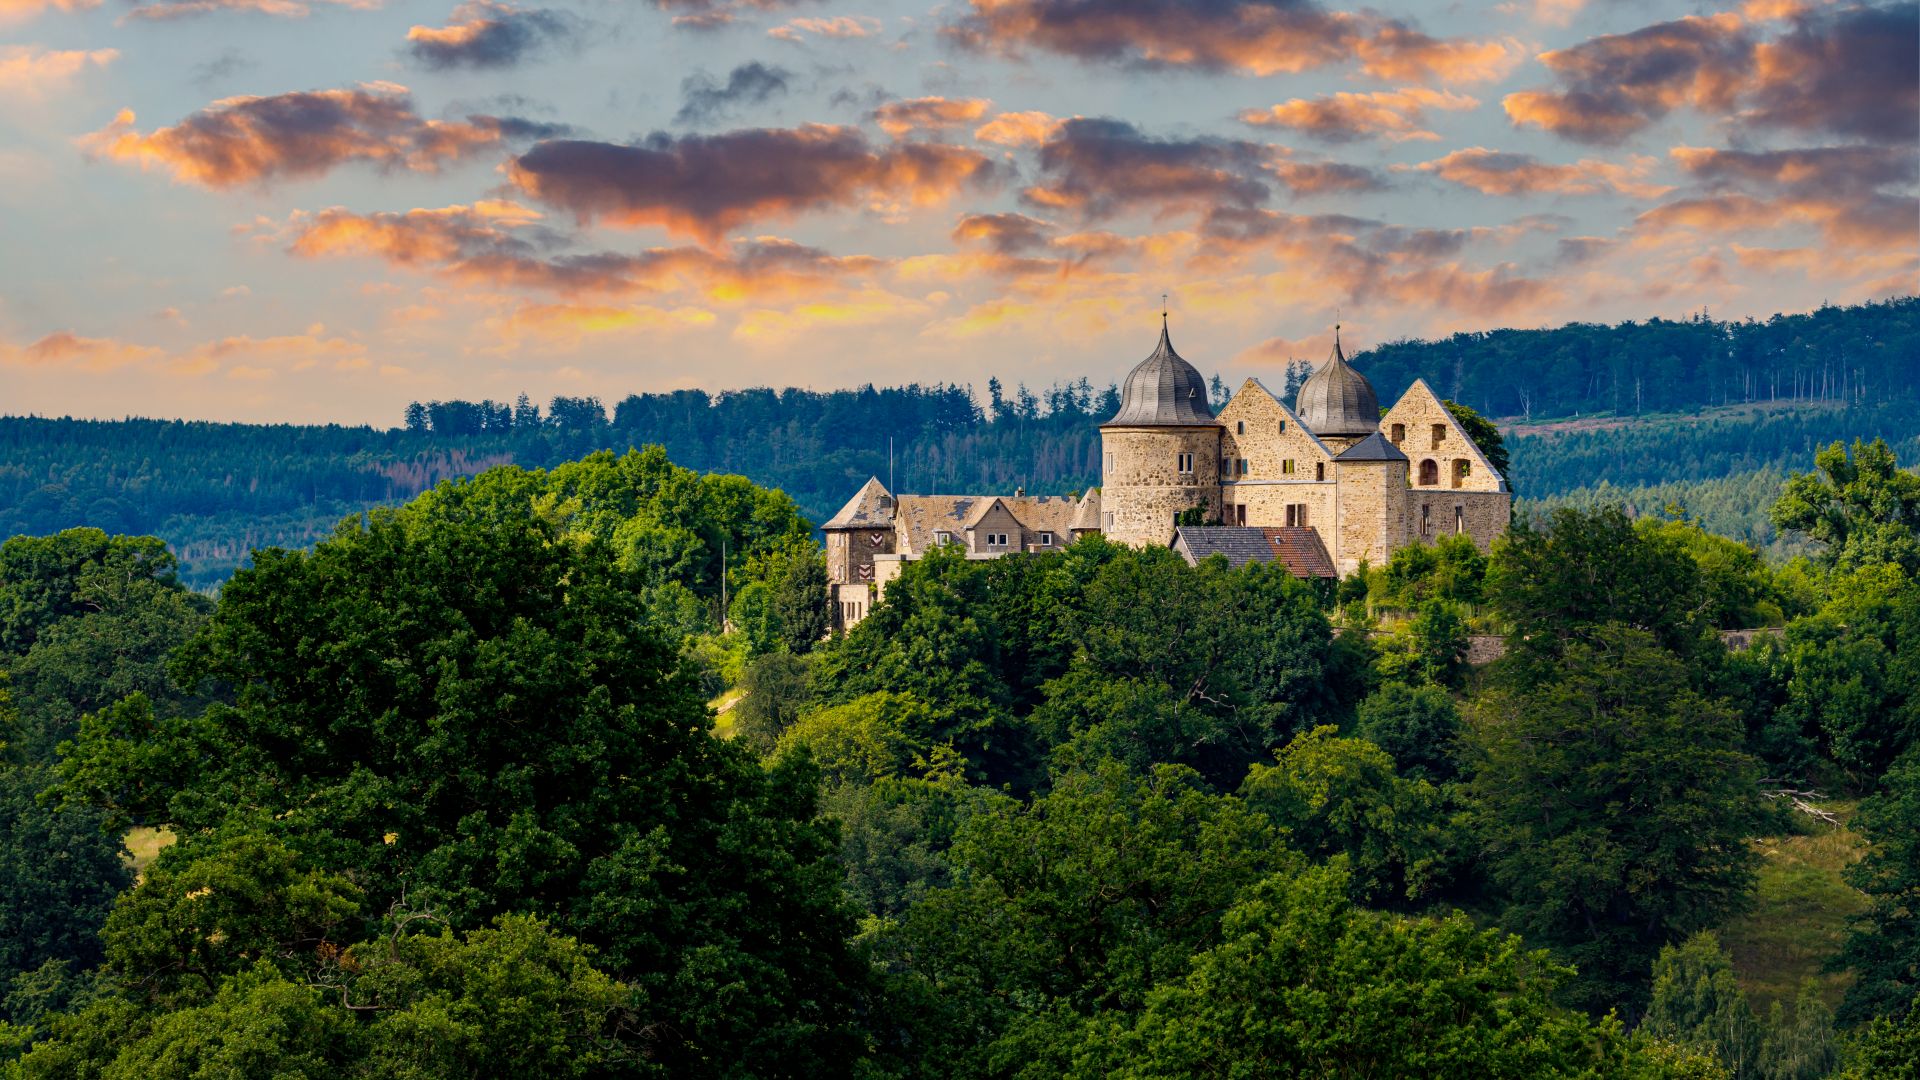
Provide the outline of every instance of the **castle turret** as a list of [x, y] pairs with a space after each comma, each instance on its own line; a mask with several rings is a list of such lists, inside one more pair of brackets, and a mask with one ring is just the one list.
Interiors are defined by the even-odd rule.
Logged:
[[1407, 481], [1409, 458], [1376, 430], [1337, 456], [1334, 461], [1337, 486], [1337, 518], [1333, 557], [1340, 575], [1351, 573], [1362, 559], [1376, 566], [1384, 564], [1394, 550], [1406, 543], [1408, 531], [1409, 490]]
[[1335, 342], [1329, 360], [1316, 370], [1298, 390], [1295, 410], [1303, 424], [1338, 454], [1379, 429], [1380, 410], [1377, 396], [1369, 380], [1346, 362], [1336, 326]]
[[1162, 332], [1155, 352], [1132, 369], [1123, 384], [1121, 407], [1112, 419], [1101, 426], [1103, 461], [1100, 507], [1103, 532], [1112, 540], [1137, 545], [1164, 545], [1172, 538], [1177, 514], [1198, 508], [1208, 521], [1218, 516], [1221, 507], [1220, 468], [1221, 427], [1212, 414], [1202, 375], [1173, 349], [1164, 315]]

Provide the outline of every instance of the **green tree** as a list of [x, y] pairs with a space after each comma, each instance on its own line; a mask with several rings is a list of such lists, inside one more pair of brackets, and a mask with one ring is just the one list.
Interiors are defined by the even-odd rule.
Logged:
[[1441, 784], [1457, 777], [1461, 728], [1459, 713], [1451, 695], [1438, 686], [1414, 686], [1389, 681], [1360, 703], [1357, 716], [1357, 734], [1384, 749], [1405, 776]]
[[1842, 1058], [1845, 1066], [1839, 1075], [1840, 1080], [1920, 1080], [1920, 1010], [1910, 1010], [1900, 1017], [1874, 1017], [1859, 1027], [1842, 1045]]
[[[7, 995], [11, 981], [52, 961], [65, 963], [71, 970], [85, 970], [102, 958], [98, 933], [118, 893], [130, 884], [133, 877], [122, 861], [122, 846], [103, 829], [100, 813], [84, 806], [59, 808], [39, 798], [54, 779], [48, 769], [36, 766], [0, 766], [0, 997]], [[0, 1008], [0, 1020], [8, 1019], [10, 1009]]]
[[[1803, 766], [1815, 750], [1848, 772], [1857, 784], [1868, 785], [1920, 737], [1920, 584], [1896, 566], [1881, 564], [1835, 575], [1831, 583], [1832, 600], [1816, 614], [1789, 624], [1780, 648], [1768, 650], [1778, 676], [1784, 683], [1784, 698], [1769, 726], [1768, 738], [1780, 756]], [[1791, 752], [1794, 745], [1804, 748], [1797, 756]]]
[[1834, 1017], [1822, 995], [1817, 981], [1810, 978], [1802, 982], [1789, 1016], [1780, 1001], [1774, 1002], [1770, 1012], [1761, 1054], [1761, 1075], [1767, 1080], [1821, 1080], [1834, 1074], [1841, 1063], [1833, 1025]]
[[794, 1070], [834, 1069], [856, 1049], [849, 1017], [865, 971], [846, 946], [851, 916], [839, 891], [833, 826], [817, 816], [814, 772], [798, 762], [763, 770], [746, 750], [712, 737], [698, 687], [672, 645], [649, 628], [617, 544], [563, 527], [531, 500], [524, 476], [511, 470], [441, 487], [412, 506], [348, 522], [310, 554], [264, 551], [227, 586], [212, 622], [183, 652], [181, 675], [232, 684], [237, 704], [174, 720], [114, 710], [89, 722], [62, 767], [71, 794], [186, 834], [217, 831], [239, 815], [263, 823], [322, 874], [351, 872], [371, 912], [405, 902], [440, 912], [456, 931], [478, 929], [500, 914], [535, 914], [598, 950], [607, 971], [647, 996], [656, 1026], [655, 1060], [683, 1074], [701, 1075], [721, 1052], [735, 1063], [781, 1061]]
[[1689, 1047], [1716, 1058], [1735, 1080], [1751, 1080], [1762, 1075], [1762, 1030], [1734, 976], [1732, 963], [1711, 931], [1699, 931], [1681, 943], [1662, 948], [1653, 965], [1652, 991], [1641, 1030], [1648, 1036]]
[[1615, 625], [1589, 631], [1590, 640], [1569, 644], [1548, 680], [1494, 686], [1474, 701], [1468, 725], [1470, 818], [1490, 878], [1507, 899], [1503, 925], [1553, 949], [1580, 970], [1569, 999], [1595, 1011], [1638, 1002], [1646, 972], [1659, 946], [1720, 923], [1743, 907], [1753, 885], [1756, 856], [1746, 843], [1763, 822], [1754, 761], [1742, 752], [1743, 725], [1725, 706], [1692, 690], [1685, 666], [1644, 631]]
[[745, 638], [750, 656], [762, 655], [773, 651], [782, 644], [780, 621], [774, 609], [774, 591], [764, 582], [754, 581], [746, 584], [732, 598], [728, 614], [733, 630]]
[[1162, 765], [1142, 775], [1110, 762], [1097, 770], [1058, 777], [1052, 791], [1027, 806], [1000, 802], [963, 823], [951, 852], [956, 884], [931, 891], [878, 940], [879, 956], [893, 968], [893, 1007], [912, 1010], [902, 1021], [906, 1052], [925, 1076], [1014, 1072], [1042, 1051], [1053, 1056], [1061, 1022], [1107, 1010], [1137, 1011], [1156, 984], [1184, 973], [1191, 952], [1216, 942], [1220, 916], [1244, 886], [1297, 861], [1282, 848], [1271, 826], [1233, 797], [1209, 793], [1191, 769]]
[[789, 755], [804, 749], [826, 780], [833, 783], [859, 782], [869, 784], [884, 778], [908, 775], [917, 760], [923, 761], [932, 747], [927, 735], [935, 728], [935, 719], [930, 709], [911, 695], [878, 691], [847, 703], [806, 714], [781, 734], [775, 751]]
[[763, 755], [772, 752], [780, 737], [814, 702], [812, 683], [813, 666], [809, 657], [777, 652], [754, 657], [748, 664], [737, 688], [741, 692], [732, 710], [737, 742]]
[[780, 575], [774, 583], [773, 609], [781, 637], [793, 653], [805, 654], [826, 637], [831, 627], [828, 592], [828, 579], [824, 556], [810, 546], [806, 553], [786, 560]]
[[1190, 971], [1153, 993], [1139, 1014], [1107, 1013], [1085, 1020], [1079, 1039], [1016, 1074], [1030, 1076], [1174, 1078], [1199, 1076], [1511, 1078], [1689, 1075], [1637, 1057], [1612, 1019], [1596, 1023], [1555, 1007], [1552, 993], [1569, 973], [1500, 931], [1476, 929], [1462, 914], [1442, 919], [1408, 919], [1355, 908], [1345, 897], [1350, 888], [1337, 864], [1268, 878], [1246, 891], [1225, 916], [1221, 943], [1194, 956]]
[[1852, 826], [1871, 844], [1866, 854], [1844, 872], [1849, 882], [1868, 896], [1869, 908], [1854, 924], [1837, 959], [1857, 973], [1839, 1014], [1846, 1021], [1920, 1013], [1920, 750], [1909, 750], [1882, 778], [1880, 790], [1861, 803]]
[[1452, 416], [1462, 427], [1494, 468], [1503, 478], [1509, 476], [1509, 456], [1498, 426], [1469, 406], [1450, 400], [1444, 400], [1443, 405]]
[[1276, 753], [1274, 765], [1254, 765], [1240, 791], [1248, 805], [1266, 814], [1298, 850], [1317, 859], [1344, 856], [1356, 902], [1377, 906], [1395, 906], [1422, 899], [1446, 878], [1454, 840], [1444, 827], [1446, 817], [1438, 791], [1425, 781], [1405, 779], [1396, 773], [1393, 760], [1378, 746], [1365, 740], [1340, 738], [1332, 725], [1300, 734]]
[[1900, 469], [1891, 448], [1881, 438], [1869, 443], [1856, 439], [1849, 450], [1837, 442], [1820, 449], [1815, 456], [1816, 472], [1791, 477], [1769, 514], [1776, 529], [1801, 533], [1822, 545], [1821, 557], [1828, 566], [1844, 570], [1879, 563], [1898, 565], [1908, 574], [1920, 574], [1920, 476]]

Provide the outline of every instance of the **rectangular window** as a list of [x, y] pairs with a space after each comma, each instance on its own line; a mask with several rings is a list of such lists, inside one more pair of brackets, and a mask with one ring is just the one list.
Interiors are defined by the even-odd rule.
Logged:
[[1464, 507], [1456, 504], [1454, 518], [1454, 530], [1456, 534], [1465, 533], [1464, 518]]
[[1282, 473], [1290, 475], [1295, 473], [1295, 463], [1294, 459], [1285, 459], [1282, 463]]
[[1248, 459], [1244, 458], [1239, 458], [1236, 463], [1236, 468], [1237, 474], [1243, 476], [1249, 474], [1249, 466]]
[[1317, 462], [1315, 471], [1316, 477], [1316, 481], [1324, 482], [1326, 478], [1325, 472], [1326, 466], [1324, 462]]
[[1103, 512], [1103, 531], [1109, 533], [1113, 530], [1114, 518], [1113, 512]]
[[1429, 519], [1430, 505], [1423, 504], [1421, 507], [1421, 518], [1420, 533], [1423, 537], [1431, 535], [1431, 528]]
[[1223, 457], [1220, 459], [1219, 470], [1222, 475], [1227, 475], [1230, 471], [1230, 462], [1228, 458]]
[[1308, 504], [1298, 504], [1298, 525], [1301, 527], [1309, 527], [1308, 510]]
[[1405, 425], [1400, 423], [1391, 424], [1390, 435], [1390, 440], [1396, 445], [1403, 443], [1405, 438]]
[[1240, 504], [1235, 507], [1235, 513], [1236, 523], [1241, 526], [1246, 526], [1246, 505]]
[[1193, 471], [1193, 455], [1189, 453], [1179, 453], [1177, 456], [1177, 468], [1179, 473], [1184, 474], [1191, 474]]
[[1285, 434], [1286, 430], [1286, 421], [1283, 419], [1279, 421], [1277, 430], [1279, 434]]
[[1244, 421], [1236, 421], [1236, 434], [1245, 435], [1245, 425]]
[[1045, 547], [1053, 546], [1053, 534], [1049, 531], [1043, 531], [1039, 533], [1038, 542], [1040, 546]]
[[1446, 425], [1442, 424], [1431, 424], [1432, 438], [1432, 449], [1441, 449], [1446, 433]]
[[944, 545], [952, 542], [954, 538], [953, 534], [948, 531], [936, 531], [935, 536], [935, 540], [936, 544]]
[[1104, 454], [1103, 473], [1112, 473], [1114, 470], [1114, 455], [1110, 453]]

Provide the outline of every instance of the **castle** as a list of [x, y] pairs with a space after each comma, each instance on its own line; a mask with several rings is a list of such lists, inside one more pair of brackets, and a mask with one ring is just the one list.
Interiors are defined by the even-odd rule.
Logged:
[[1331, 355], [1297, 391], [1297, 411], [1251, 377], [1215, 415], [1201, 374], [1174, 350], [1164, 318], [1158, 346], [1124, 379], [1120, 409], [1101, 427], [1102, 486], [1079, 497], [894, 495], [874, 477], [823, 528], [837, 626], [850, 627], [865, 617], [903, 566], [939, 544], [963, 544], [968, 559], [1055, 550], [1090, 532], [1135, 546], [1172, 545], [1192, 562], [1219, 552], [1232, 562], [1281, 561], [1297, 575], [1340, 576], [1364, 562], [1379, 565], [1397, 548], [1448, 533], [1466, 533], [1484, 551], [1508, 526], [1511, 499], [1507, 484], [1429, 386], [1418, 379], [1383, 416], [1371, 383], [1345, 360], [1337, 335]]

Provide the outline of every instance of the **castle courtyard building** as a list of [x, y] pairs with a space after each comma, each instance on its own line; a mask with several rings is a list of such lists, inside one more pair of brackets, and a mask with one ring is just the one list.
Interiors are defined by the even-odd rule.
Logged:
[[1201, 374], [1174, 350], [1164, 318], [1158, 345], [1125, 376], [1119, 411], [1101, 427], [1102, 486], [1080, 497], [894, 495], [873, 478], [823, 527], [837, 625], [850, 628], [878, 603], [904, 563], [943, 543], [963, 544], [967, 558], [997, 558], [1011, 553], [1055, 550], [1091, 532], [1134, 546], [1173, 546], [1192, 562], [1219, 552], [1232, 562], [1281, 561], [1299, 576], [1346, 576], [1364, 562], [1379, 565], [1401, 547], [1450, 533], [1468, 535], [1484, 552], [1507, 527], [1511, 506], [1509, 487], [1428, 384], [1418, 378], [1384, 415], [1370, 381], [1346, 361], [1337, 333], [1331, 355], [1300, 387], [1293, 410], [1256, 378], [1249, 378], [1215, 415]]

